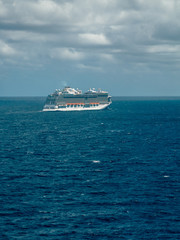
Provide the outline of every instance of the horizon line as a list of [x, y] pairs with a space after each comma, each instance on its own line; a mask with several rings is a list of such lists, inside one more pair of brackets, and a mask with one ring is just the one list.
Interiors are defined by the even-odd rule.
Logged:
[[[118, 97], [119, 98], [180, 98], [180, 96], [164, 95], [161, 96], [155, 95], [154, 96], [150, 95], [142, 96], [144, 95], [136, 95], [130, 96], [126, 95], [122, 96], [123, 95], [119, 96], [121, 95], [115, 95], [110, 97], [114, 98]], [[24, 96], [19, 95], [17, 96], [0, 96], [0, 98], [27, 98], [25, 97], [30, 98], [36, 97], [39, 98], [45, 98], [48, 96], [36, 96], [38, 95], [34, 96], [32, 95]]]

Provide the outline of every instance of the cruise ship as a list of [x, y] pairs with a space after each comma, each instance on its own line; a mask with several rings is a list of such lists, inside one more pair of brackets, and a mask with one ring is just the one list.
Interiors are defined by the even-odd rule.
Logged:
[[78, 89], [75, 89], [70, 87], [66, 87], [62, 90], [57, 90], [53, 93], [49, 95], [48, 96], [45, 103], [43, 110], [44, 111], [72, 111], [93, 110], [99, 110], [107, 108], [112, 102], [111, 100], [111, 96], [108, 95], [108, 92], [100, 90], [100, 88], [97, 92], [94, 88], [90, 89], [86, 92], [82, 93], [82, 91]]

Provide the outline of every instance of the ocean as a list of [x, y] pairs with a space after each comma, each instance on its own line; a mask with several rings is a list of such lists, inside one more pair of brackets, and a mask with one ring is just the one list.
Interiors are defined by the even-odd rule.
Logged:
[[180, 98], [113, 98], [113, 103], [107, 110], [95, 111], [67, 112], [41, 112], [45, 98], [7, 98], [0, 97], [0, 104], [0, 193], [0, 240], [82, 240], [89, 239], [108, 240], [125, 239], [130, 240], [153, 239], [170, 239], [175, 240], [180, 238]]

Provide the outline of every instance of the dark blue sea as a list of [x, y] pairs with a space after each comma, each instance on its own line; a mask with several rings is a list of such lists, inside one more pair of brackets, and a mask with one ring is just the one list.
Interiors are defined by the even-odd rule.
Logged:
[[113, 240], [122, 239], [130, 240], [153, 239], [159, 240], [164, 239], [180, 240], [180, 98], [169, 99], [147, 98], [114, 98], [110, 109], [98, 111], [66, 112], [41, 112], [45, 98], [0, 98], [0, 103], [0, 235], [0, 239], [5, 240], [93, 240]]

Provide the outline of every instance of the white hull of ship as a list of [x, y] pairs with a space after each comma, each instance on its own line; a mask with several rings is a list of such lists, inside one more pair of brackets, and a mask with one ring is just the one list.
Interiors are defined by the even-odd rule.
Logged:
[[84, 111], [97, 110], [101, 110], [106, 108], [112, 103], [107, 103], [109, 104], [101, 104], [97, 106], [83, 107], [85, 106], [72, 107], [58, 108], [58, 106], [54, 105], [53, 107], [52, 105], [46, 106], [44, 107], [43, 111]]

